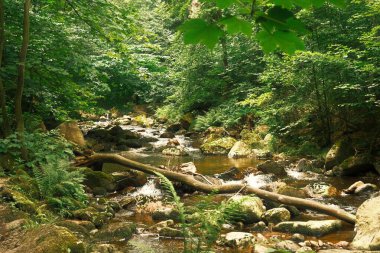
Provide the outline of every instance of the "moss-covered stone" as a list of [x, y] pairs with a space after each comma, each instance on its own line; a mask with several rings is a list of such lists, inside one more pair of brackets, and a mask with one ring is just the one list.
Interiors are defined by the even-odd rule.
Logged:
[[375, 171], [375, 168], [372, 162], [372, 158], [367, 154], [361, 154], [363, 155], [352, 156], [346, 159], [341, 163], [333, 168], [333, 174], [337, 176], [355, 176], [364, 174], [367, 172], [371, 171]]
[[237, 140], [231, 137], [223, 137], [215, 140], [207, 141], [201, 146], [201, 149], [204, 154], [214, 155], [223, 154], [227, 154], [234, 145], [236, 141]]
[[277, 189], [277, 193], [284, 195], [291, 196], [291, 197], [304, 198], [308, 197], [308, 195], [305, 189], [299, 189], [291, 186], [285, 185], [286, 186], [282, 186]]
[[328, 170], [332, 169], [335, 166], [339, 164], [349, 157], [351, 155], [355, 152], [354, 151], [352, 147], [352, 143], [350, 139], [348, 138], [343, 138], [339, 140], [330, 148], [330, 149], [327, 154], [325, 160], [325, 168]]
[[232, 209], [233, 212], [238, 211], [238, 214], [236, 218], [236, 221], [241, 221], [246, 224], [251, 224], [260, 221], [262, 216], [265, 211], [265, 207], [261, 199], [257, 197], [251, 196], [245, 196], [237, 195], [233, 197], [232, 196], [231, 201], [234, 203]]
[[137, 232], [136, 231], [136, 226], [134, 223], [128, 222], [116, 222], [108, 224], [98, 232], [96, 236], [101, 240], [106, 241], [118, 241], [122, 239], [128, 239], [132, 237], [133, 233]]
[[23, 194], [15, 190], [12, 190], [8, 188], [4, 188], [4, 189], [0, 191], [0, 197], [4, 198], [7, 201], [14, 202], [16, 207], [22, 211], [32, 214], [36, 214], [38, 213], [36, 204]]
[[65, 220], [63, 221], [57, 222], [56, 225], [63, 227], [64, 227], [75, 233], [78, 233], [84, 235], [88, 235], [91, 230], [95, 229], [95, 225], [91, 222], [90, 221], [78, 220]]
[[78, 240], [76, 236], [66, 228], [58, 226], [52, 225], [43, 225], [38, 228], [29, 232], [25, 235], [17, 248], [11, 252], [18, 253], [32, 252], [35, 253], [65, 253], [69, 252], [74, 253], [84, 253], [85, 249], [84, 244]]
[[84, 184], [90, 188], [92, 189], [99, 188], [104, 188], [107, 192], [111, 192], [115, 191], [116, 187], [113, 176], [104, 172], [100, 171], [94, 171], [90, 169], [85, 169], [84, 171], [85, 177]]
[[342, 226], [342, 222], [338, 220], [327, 220], [315, 221], [311, 220], [311, 221], [304, 222], [298, 221], [292, 221], [282, 222], [276, 225], [273, 229], [276, 231], [290, 233], [298, 233], [306, 235], [315, 236], [319, 237], [332, 232], [339, 230]]
[[281, 207], [283, 208], [277, 208], [271, 209], [267, 211], [263, 214], [263, 219], [268, 223], [272, 223], [276, 224], [281, 222], [288, 221], [290, 220], [291, 216], [290, 212], [285, 208]]

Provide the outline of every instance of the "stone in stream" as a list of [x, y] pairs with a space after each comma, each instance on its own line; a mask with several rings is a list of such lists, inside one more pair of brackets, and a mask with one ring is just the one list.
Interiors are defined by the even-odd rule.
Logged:
[[276, 190], [278, 194], [280, 194], [293, 197], [302, 198], [304, 199], [305, 198], [309, 197], [305, 189], [299, 189], [291, 186], [285, 185], [283, 186], [281, 186]]
[[153, 220], [166, 220], [171, 219], [177, 221], [179, 220], [179, 213], [174, 207], [170, 207], [168, 206], [166, 207], [162, 207], [157, 209], [153, 211], [152, 216]]
[[158, 231], [159, 235], [160, 236], [165, 237], [169, 237], [174, 238], [183, 237], [183, 231], [178, 229], [168, 227], [164, 227]]
[[184, 163], [180, 165], [180, 168], [181, 172], [186, 173], [196, 173], [197, 169], [194, 163], [192, 162], [187, 162], [189, 163]]
[[242, 247], [246, 247], [253, 244], [254, 238], [254, 237], [251, 233], [241, 232], [230, 232], [226, 234], [222, 240], [223, 244], [227, 246], [238, 248]]
[[270, 160], [268, 160], [258, 165], [257, 168], [258, 169], [263, 172], [267, 174], [273, 174], [282, 176], [286, 176], [287, 174], [285, 170], [285, 164], [282, 162]]
[[205, 143], [201, 145], [200, 150], [205, 154], [209, 155], [213, 155], [228, 154], [228, 153], [235, 143], [236, 141], [237, 140], [231, 137], [223, 137], [221, 138], [213, 139], [211, 138], [210, 140], [206, 139]]
[[239, 217], [237, 221], [241, 221], [246, 224], [251, 224], [260, 221], [262, 216], [266, 209], [261, 199], [257, 197], [249, 196], [236, 195], [231, 198], [231, 202], [236, 204], [239, 208]]
[[73, 121], [69, 122], [65, 122], [59, 125], [57, 128], [59, 132], [65, 139], [78, 145], [83, 147], [84, 146], [86, 145], [83, 134], [79, 127], [77, 122]]
[[356, 182], [346, 189], [343, 190], [344, 193], [349, 194], [359, 194], [367, 192], [372, 192], [376, 190], [377, 188], [377, 186], [373, 184], [365, 183], [361, 181], [358, 181]]
[[339, 140], [330, 148], [330, 149], [327, 154], [325, 160], [325, 169], [328, 170], [332, 169], [335, 166], [339, 164], [349, 157], [351, 155], [354, 153], [352, 146], [351, 140], [348, 138], [343, 138]]
[[177, 147], [173, 147], [165, 148], [162, 152], [163, 155], [174, 156], [187, 156], [188, 154], [183, 146], [175, 146]]
[[264, 213], [262, 217], [264, 221], [265, 221], [268, 223], [272, 223], [276, 224], [281, 222], [288, 221], [290, 220], [291, 216], [290, 212], [285, 208], [281, 207], [282, 208], [275, 208], [268, 210]]
[[292, 221], [282, 222], [278, 224], [274, 227], [274, 231], [289, 233], [298, 233], [306, 235], [315, 236], [319, 237], [329, 233], [334, 232], [340, 229], [342, 225], [342, 222], [338, 220], [311, 220], [306, 222], [298, 221]]
[[276, 249], [288, 250], [292, 252], [296, 252], [300, 247], [298, 244], [290, 240], [283, 240], [285, 241], [280, 241], [280, 242], [276, 244]]
[[251, 148], [245, 143], [242, 141], [237, 141], [231, 149], [228, 154], [228, 157], [231, 158], [241, 158], [249, 156], [252, 152]]
[[355, 226], [356, 234], [351, 244], [352, 249], [371, 250], [380, 250], [380, 196], [368, 200], [363, 203], [358, 209], [356, 215], [357, 222]]
[[79, 253], [84, 253], [86, 252], [84, 244], [69, 230], [67, 228], [53, 225], [42, 225], [37, 228], [29, 231], [22, 237], [18, 243], [16, 248], [8, 252], [17, 253], [24, 253], [28, 252], [39, 253], [62, 253], [66, 252]]
[[136, 226], [134, 223], [130, 222], [125, 222], [122, 221], [118, 222], [113, 222], [108, 224], [97, 233], [96, 236], [98, 239], [106, 241], [118, 241], [122, 239], [128, 239], [132, 237], [133, 233], [137, 232], [136, 231]]
[[371, 171], [375, 171], [375, 168], [373, 164], [372, 158], [367, 154], [362, 154], [355, 156], [351, 156], [343, 161], [343, 162], [336, 166], [332, 169], [334, 175], [337, 176], [356, 176], [365, 174], [367, 172]]

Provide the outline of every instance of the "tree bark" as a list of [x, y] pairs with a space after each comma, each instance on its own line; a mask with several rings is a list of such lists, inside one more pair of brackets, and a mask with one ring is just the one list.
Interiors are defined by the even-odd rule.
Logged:
[[[2, 128], [5, 138], [9, 135], [11, 131], [8, 118], [6, 106], [6, 101], [5, 90], [2, 78], [0, 74], [0, 104], [2, 116]], [[2, 67], [2, 62], [4, 49], [5, 41], [5, 15], [4, 0], [0, 0], [0, 71]]]
[[[24, 3], [23, 26], [23, 37], [22, 44], [19, 55], [18, 72], [17, 85], [15, 101], [15, 108], [16, 128], [20, 141], [23, 142], [24, 140], [24, 121], [22, 111], [22, 100], [25, 78], [25, 70], [27, 51], [29, 45], [30, 23], [30, 16], [31, 0], [25, 0]], [[25, 148], [22, 148], [22, 155], [25, 160], [27, 156]]]
[[106, 162], [115, 163], [150, 174], [154, 174], [155, 172], [159, 172], [169, 179], [175, 181], [183, 183], [197, 190], [208, 193], [217, 191], [219, 193], [234, 193], [242, 190], [248, 194], [254, 194], [262, 198], [285, 204], [312, 210], [327, 214], [352, 224], [356, 222], [355, 216], [341, 209], [329, 206], [315, 201], [282, 195], [241, 184], [218, 185], [206, 184], [195, 179], [190, 175], [179, 173], [158, 168], [131, 160], [128, 159], [116, 154], [95, 154], [89, 157], [81, 157], [77, 159], [77, 166], [90, 165], [96, 162]]

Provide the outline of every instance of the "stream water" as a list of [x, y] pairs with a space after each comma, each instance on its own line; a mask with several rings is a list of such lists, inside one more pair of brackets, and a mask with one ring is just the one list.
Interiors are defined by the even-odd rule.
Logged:
[[[224, 172], [233, 167], [243, 170], [249, 167], [255, 167], [262, 162], [253, 158], [231, 159], [226, 156], [206, 156], [202, 155], [198, 148], [198, 141], [178, 134], [176, 138], [181, 145], [185, 147], [190, 155], [186, 156], [179, 156], [175, 157], [162, 155], [159, 149], [167, 144], [168, 139], [159, 137], [164, 130], [163, 128], [145, 128], [138, 126], [126, 125], [121, 128], [137, 132], [145, 137], [153, 137], [158, 139], [149, 150], [142, 148], [119, 152], [122, 156], [147, 164], [157, 166], [164, 165], [168, 167], [179, 165], [186, 162], [193, 162], [197, 168], [197, 172], [206, 175], [211, 175]], [[330, 184], [337, 188], [339, 192], [348, 187], [353, 183], [359, 180], [368, 183], [373, 183], [380, 187], [380, 180], [372, 178], [328, 177], [321, 174], [297, 172], [288, 168], [287, 175], [279, 178], [269, 174], [261, 174], [257, 175], [251, 174], [246, 175], [244, 179], [247, 184], [256, 187], [260, 187], [278, 180], [285, 182], [288, 185], [300, 188], [313, 183], [324, 184]], [[142, 233], [135, 236], [127, 242], [120, 242], [121, 246], [129, 252], [137, 253], [146, 252], [162, 253], [167, 252], [181, 252], [182, 242], [178, 240], [158, 238], [157, 236], [147, 235]], [[364, 194], [360, 196], [339, 194], [340, 195], [329, 198], [318, 198], [314, 200], [338, 206], [354, 214], [357, 208], [369, 196]], [[346, 223], [341, 230], [335, 233], [327, 235], [319, 239], [329, 242], [351, 241], [353, 237], [353, 227]], [[144, 215], [132, 212], [122, 211], [118, 216], [126, 220], [137, 222], [139, 228], [145, 228], [155, 223], [149, 215]], [[135, 191], [134, 195], [141, 195], [158, 197], [162, 194], [151, 179], [147, 184]], [[324, 215], [319, 214], [308, 211], [297, 217], [297, 220], [322, 219], [332, 219]], [[199, 196], [198, 194], [186, 196], [182, 200], [186, 205], [190, 205], [198, 200]], [[113, 164], [104, 164], [103, 171], [112, 171], [119, 170], [118, 166]], [[289, 235], [271, 232], [264, 232], [263, 235], [267, 237], [273, 236], [277, 236], [288, 239]], [[221, 249], [217, 252], [240, 252], [229, 249]], [[113, 196], [113, 198], [119, 198], [120, 196]], [[249, 231], [248, 227], [245, 231]]]

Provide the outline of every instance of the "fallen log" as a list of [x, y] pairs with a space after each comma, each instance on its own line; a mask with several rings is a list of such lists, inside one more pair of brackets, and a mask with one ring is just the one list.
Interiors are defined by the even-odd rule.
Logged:
[[332, 216], [352, 224], [355, 224], [356, 220], [355, 216], [341, 209], [314, 201], [310, 200], [287, 196], [240, 184], [217, 185], [207, 184], [194, 179], [191, 175], [184, 174], [158, 168], [128, 159], [116, 154], [94, 154], [90, 156], [77, 158], [76, 166], [87, 166], [99, 162], [104, 162], [115, 163], [121, 165], [144, 172], [148, 174], [155, 174], [155, 172], [159, 172], [169, 179], [175, 181], [183, 183], [199, 191], [207, 193], [215, 192], [222, 193], [234, 193], [243, 190], [244, 193], [249, 194], [254, 194], [262, 198], [285, 204], [316, 211]]

